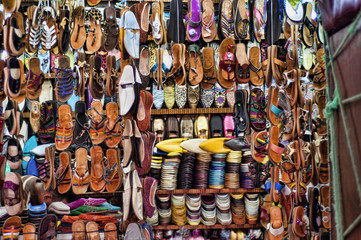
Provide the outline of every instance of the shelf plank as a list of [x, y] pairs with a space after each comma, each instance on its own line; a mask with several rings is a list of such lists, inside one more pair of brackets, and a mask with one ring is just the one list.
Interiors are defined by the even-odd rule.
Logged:
[[235, 109], [231, 108], [199, 108], [193, 109], [189, 108], [185, 108], [183, 109], [152, 109], [151, 111], [151, 115], [176, 115], [195, 114], [214, 114], [229, 113], [233, 113]]
[[95, 197], [103, 198], [105, 197], [122, 196], [123, 191], [117, 191], [113, 192], [87, 192], [83, 194], [74, 195], [78, 198], [81, 198], [86, 197], [84, 198]]
[[166, 190], [161, 190], [163, 189], [157, 190], [157, 194], [203, 194], [222, 193], [265, 193], [265, 190], [261, 188], [251, 188], [253, 189], [242, 188], [232, 189], [228, 188], [225, 188], [221, 189], [186, 189]]
[[153, 226], [153, 230], [175, 230], [183, 228], [190, 229], [247, 229], [260, 228], [262, 227], [261, 224], [241, 224], [243, 225], [236, 224], [224, 225], [220, 224], [216, 224], [212, 226], [210, 226], [199, 224], [201, 225], [186, 225], [182, 226], [176, 225], [164, 225], [166, 226], [161, 225], [157, 226]]

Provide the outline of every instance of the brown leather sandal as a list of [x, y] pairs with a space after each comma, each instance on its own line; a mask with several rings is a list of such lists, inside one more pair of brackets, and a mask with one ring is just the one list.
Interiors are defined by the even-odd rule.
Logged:
[[109, 102], [106, 106], [106, 112], [107, 118], [105, 121], [104, 126], [104, 130], [106, 137], [105, 142], [108, 147], [111, 148], [115, 147], [120, 143], [122, 134], [121, 124], [120, 123], [121, 119], [119, 115], [119, 110], [118, 106], [116, 102]]
[[116, 60], [115, 56], [111, 55], [107, 55], [106, 61], [107, 67], [106, 87], [106, 94], [107, 96], [114, 97], [116, 92], [116, 87], [119, 76], [119, 74], [116, 67]]
[[86, 33], [84, 21], [85, 15], [85, 11], [83, 6], [79, 6], [73, 10], [73, 14], [72, 17], [74, 20], [74, 26], [73, 30], [71, 34], [70, 41], [71, 45], [74, 50], [80, 49], [84, 44], [87, 38], [86, 37]]
[[114, 192], [118, 190], [121, 186], [122, 184], [123, 175], [123, 171], [120, 165], [120, 149], [118, 148], [116, 149], [108, 149], [106, 152], [107, 165], [105, 166], [104, 173], [104, 178], [106, 182], [106, 188], [107, 192]]
[[102, 42], [102, 34], [101, 23], [101, 19], [97, 19], [97, 16], [101, 16], [101, 15], [98, 9], [92, 8], [88, 13], [90, 25], [90, 27], [88, 31], [88, 35], [86, 41], [87, 50], [91, 53], [93, 53], [99, 50], [101, 46]]
[[102, 148], [99, 146], [94, 146], [90, 149], [91, 163], [91, 175], [90, 188], [95, 192], [104, 192], [106, 183], [104, 179], [104, 168], [105, 170], [104, 161], [104, 154]]

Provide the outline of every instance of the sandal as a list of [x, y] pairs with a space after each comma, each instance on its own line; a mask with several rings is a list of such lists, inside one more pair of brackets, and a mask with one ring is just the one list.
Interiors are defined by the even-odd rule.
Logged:
[[120, 150], [119, 148], [117, 149], [109, 149], [106, 151], [106, 155], [107, 163], [105, 166], [104, 173], [104, 179], [106, 183], [106, 188], [107, 192], [114, 192], [118, 190], [121, 187], [123, 178], [123, 173], [122, 169], [120, 165]]
[[62, 105], [58, 108], [58, 121], [56, 127], [55, 146], [58, 151], [63, 151], [66, 149], [71, 145], [73, 137], [73, 125], [70, 105], [66, 104]]
[[21, 214], [24, 208], [25, 202], [23, 195], [23, 184], [21, 178], [21, 176], [17, 173], [12, 172], [8, 172], [5, 176], [3, 190], [5, 207], [7, 212], [9, 216], [19, 215]]
[[102, 58], [98, 55], [94, 56], [93, 54], [91, 57], [90, 55], [90, 71], [89, 84], [90, 92], [93, 98], [97, 99], [101, 99], [103, 97], [104, 91], [104, 80], [102, 76]]
[[272, 126], [269, 131], [269, 135], [270, 141], [268, 147], [268, 155], [272, 163], [273, 163], [276, 165], [281, 163], [282, 159], [282, 155], [285, 149], [283, 145], [279, 141], [279, 128], [276, 126]]
[[116, 57], [111, 55], [107, 55], [106, 60], [107, 67], [106, 70], [106, 95], [112, 97], [114, 97], [116, 93], [116, 84], [118, 80], [119, 76], [116, 65]]
[[[173, 79], [175, 83], [179, 86], [183, 86], [185, 82], [186, 76], [186, 72], [184, 67], [185, 45], [183, 44], [175, 44], [172, 46], [173, 62], [173, 67], [168, 76], [167, 75], [167, 79]], [[158, 63], [158, 68], [160, 67]]]
[[41, 104], [40, 109], [40, 114], [41, 112], [40, 119], [40, 128], [38, 132], [39, 139], [42, 144], [44, 144], [54, 142], [56, 126], [57, 112], [57, 104], [53, 101], [46, 101]]
[[269, 140], [267, 131], [263, 131], [259, 132], [252, 132], [251, 137], [252, 139], [251, 144], [251, 148], [252, 158], [258, 162], [263, 163], [265, 160], [267, 153], [267, 149]]
[[324, 228], [329, 229], [330, 229], [331, 225], [330, 227], [330, 190], [329, 186], [322, 186], [320, 189], [320, 194], [321, 198], [320, 205], [322, 216], [322, 224]]
[[82, 48], [85, 43], [87, 38], [86, 35], [85, 22], [84, 24], [85, 18], [85, 10], [83, 6], [77, 6], [73, 11], [72, 15], [72, 19], [74, 19], [74, 25], [70, 38], [70, 43], [73, 49], [76, 50]]
[[94, 8], [92, 8], [88, 11], [87, 16], [89, 17], [90, 27], [88, 30], [88, 35], [86, 41], [87, 52], [93, 53], [99, 50], [101, 46], [102, 42], [101, 16], [101, 14], [99, 10]]
[[203, 0], [202, 3], [203, 12], [202, 15], [202, 36], [203, 40], [207, 43], [211, 42], [216, 38], [217, 34], [216, 26], [215, 22], [214, 5], [213, 1], [209, 0]]
[[250, 80], [253, 85], [258, 86], [262, 86], [264, 82], [264, 73], [262, 68], [262, 64], [260, 62], [260, 51], [259, 47], [255, 46], [254, 46], [249, 49], [249, 60], [250, 76]]
[[58, 43], [57, 34], [56, 15], [55, 10], [51, 7], [46, 7], [42, 9], [42, 13], [44, 21], [42, 23], [41, 43], [42, 49], [47, 50], [51, 50], [56, 47]]
[[74, 173], [72, 177], [72, 189], [75, 194], [84, 194], [88, 189], [90, 182], [90, 178], [88, 166], [88, 161], [87, 156], [88, 158], [88, 153], [86, 149], [84, 148], [78, 148], [75, 152], [75, 166]]
[[[250, 74], [249, 61], [246, 52], [245, 48], [246, 50], [245, 44], [241, 43], [240, 43], [236, 45], [236, 54], [237, 62], [235, 71], [236, 73], [236, 78], [238, 82], [238, 83], [242, 84], [244, 83], [248, 83], [250, 79]], [[240, 0], [238, 1], [242, 1], [244, 0]]]
[[73, 134], [73, 136], [75, 136], [73, 140], [75, 144], [80, 145], [84, 144], [88, 139], [89, 138], [89, 134], [90, 126], [88, 122], [89, 119], [87, 113], [86, 105], [84, 101], [77, 101], [75, 107], [76, 116], [75, 119], [75, 124]]
[[232, 8], [232, 1], [230, 0], [221, 0], [219, 4], [218, 13], [219, 11], [218, 26], [218, 35], [221, 39], [228, 38], [234, 38], [234, 18]]
[[202, 81], [203, 77], [203, 70], [201, 58], [200, 53], [200, 48], [198, 45], [194, 44], [192, 45], [190, 45], [188, 49], [190, 62], [190, 69], [188, 78], [190, 85], [194, 86], [195, 85], [199, 84]]
[[319, 163], [319, 170], [318, 168], [319, 174], [319, 182], [322, 184], [327, 184], [329, 181], [329, 173], [328, 154], [328, 141], [326, 140], [321, 140], [318, 149], [318, 154], [320, 162]]
[[51, 240], [56, 239], [56, 232], [57, 222], [58, 220], [56, 215], [54, 214], [48, 214], [43, 218], [41, 220], [38, 229], [38, 239], [45, 240]]
[[94, 146], [90, 149], [91, 163], [91, 174], [90, 187], [92, 191], [97, 192], [103, 192], [105, 189], [106, 181], [105, 183], [104, 174], [105, 165], [104, 160], [105, 160], [103, 151], [101, 147], [99, 146]]
[[42, 89], [42, 85], [44, 81], [44, 75], [40, 68], [40, 62], [39, 58], [32, 57], [29, 61], [29, 72], [26, 78], [27, 79], [26, 94], [27, 99], [31, 100], [35, 100], [38, 99], [41, 93]]
[[259, 88], [255, 88], [251, 90], [251, 94], [249, 107], [249, 116], [251, 123], [251, 127], [256, 131], [261, 131], [265, 130], [266, 126], [267, 117], [266, 108], [266, 101], [264, 92], [260, 89]]
[[70, 12], [69, 10], [64, 8], [60, 10], [60, 15], [59, 13], [60, 18], [59, 29], [58, 39], [59, 43], [58, 45], [59, 49], [60, 52], [65, 54], [66, 53], [68, 52], [70, 40], [71, 33], [70, 30]]
[[104, 20], [105, 18], [104, 24], [103, 37], [102, 35], [103, 40], [102, 41], [104, 50], [108, 52], [114, 49], [116, 46], [118, 42], [119, 34], [119, 28], [116, 19], [116, 10], [112, 7], [108, 7], [104, 9]]
[[201, 32], [202, 22], [201, 4], [199, 0], [189, 0], [188, 3], [188, 12], [186, 16], [185, 15], [185, 20], [187, 24], [186, 28], [187, 28], [186, 34], [188, 39], [192, 42], [195, 42], [199, 40], [201, 36], [202, 30]]
[[52, 68], [57, 71], [56, 72], [55, 79], [56, 77], [56, 87], [55, 91], [56, 99], [61, 102], [65, 102], [70, 99], [73, 93], [74, 84], [73, 82], [74, 74], [71, 68], [70, 67], [70, 59], [69, 57], [64, 55], [58, 58], [59, 67], [57, 68]]
[[[209, 90], [214, 86], [217, 79], [217, 71], [215, 63], [214, 54], [215, 56], [215, 51], [213, 47], [205, 47], [202, 49], [203, 63], [203, 69], [204, 75], [203, 73], [204, 78], [201, 82], [201, 86], [203, 90]], [[204, 0], [207, 1], [209, 0]]]
[[59, 160], [60, 164], [58, 168], [55, 173], [55, 175], [57, 187], [59, 194], [64, 194], [68, 192], [71, 188], [72, 187], [71, 182], [72, 178], [71, 167], [71, 153], [68, 151], [64, 151], [59, 154]]
[[239, 133], [240, 132], [245, 132], [250, 129], [249, 128], [249, 117], [247, 111], [248, 93], [246, 90], [242, 89], [241, 90], [237, 90], [235, 93], [235, 104], [234, 109], [235, 107], [235, 112], [234, 116], [236, 127], [236, 133], [238, 137]]
[[218, 73], [218, 80], [220, 84], [221, 84], [223, 88], [232, 88], [234, 82], [236, 78], [235, 74], [235, 70], [236, 60], [234, 53], [235, 53], [235, 42], [233, 38], [227, 38], [222, 41], [222, 42], [220, 46], [220, 50], [219, 50], [221, 58], [219, 62]]
[[[3, 225], [2, 231], [2, 235], [4, 240], [17, 240], [21, 232], [21, 218], [17, 216], [13, 216], [6, 219]], [[26, 239], [25, 237], [24, 235], [24, 239]], [[25, 228], [24, 229], [25, 231]]]
[[40, 12], [38, 7], [36, 6], [30, 6], [27, 10], [28, 21], [29, 25], [29, 30], [27, 34], [27, 38], [26, 43], [27, 43], [27, 47], [26, 47], [29, 53], [35, 53], [38, 49], [40, 43], [41, 29], [40, 30], [39, 14]]
[[120, 142], [121, 140], [122, 131], [121, 126], [121, 119], [119, 115], [119, 113], [118, 106], [116, 102], [111, 102], [106, 105], [106, 112], [107, 118], [104, 123], [104, 131], [106, 136], [105, 140], [105, 144], [110, 148], [116, 147]]
[[94, 101], [91, 103], [90, 114], [90, 124], [91, 122], [90, 129], [90, 136], [93, 143], [94, 144], [100, 144], [104, 141], [106, 137], [105, 132], [105, 118], [104, 116], [102, 103], [99, 101]]

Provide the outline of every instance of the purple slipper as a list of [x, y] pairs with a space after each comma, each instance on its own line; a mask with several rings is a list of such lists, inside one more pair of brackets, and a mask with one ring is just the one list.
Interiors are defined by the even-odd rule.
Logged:
[[189, 0], [189, 12], [186, 16], [185, 18], [187, 22], [187, 35], [190, 41], [194, 42], [199, 40], [201, 36], [202, 19], [201, 16], [201, 5], [200, 0]]
[[83, 198], [81, 198], [77, 200], [67, 204], [70, 208], [70, 210], [75, 209], [84, 205], [93, 206], [99, 205], [107, 201], [106, 200], [105, 198], [87, 198], [89, 199]]

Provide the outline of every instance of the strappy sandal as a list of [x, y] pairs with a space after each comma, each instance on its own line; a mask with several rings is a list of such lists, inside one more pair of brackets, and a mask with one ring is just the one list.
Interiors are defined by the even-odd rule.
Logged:
[[93, 8], [88, 11], [87, 15], [89, 18], [90, 23], [90, 27], [88, 30], [88, 35], [86, 40], [86, 44], [87, 50], [91, 53], [98, 51], [101, 46], [102, 40], [101, 20], [101, 14], [99, 10], [94, 8]]
[[266, 126], [266, 122], [267, 116], [265, 109], [266, 109], [266, 101], [264, 93], [261, 89], [257, 88], [255, 88], [251, 90], [251, 94], [249, 107], [250, 107], [249, 111], [249, 115], [251, 123], [252, 128], [256, 130], [257, 131], [261, 131], [265, 130]]
[[218, 80], [222, 87], [227, 88], [232, 88], [233, 84], [236, 79], [235, 73], [236, 59], [234, 54], [235, 52], [235, 42], [233, 38], [227, 38], [222, 41], [222, 42], [220, 46], [220, 51], [219, 49], [221, 59], [220, 59], [219, 63], [218, 72]]
[[39, 139], [41, 143], [45, 144], [47, 143], [54, 142], [55, 133], [55, 129], [56, 125], [55, 121], [57, 113], [56, 103], [52, 101], [48, 101], [41, 104], [40, 109], [41, 114], [40, 117], [40, 128], [38, 132]]
[[218, 35], [223, 38], [234, 37], [234, 18], [232, 10], [232, 4], [231, 0], [222, 0], [219, 5], [219, 9], [220, 16], [218, 22]]
[[76, 74], [76, 78], [77, 80], [75, 86], [75, 92], [77, 96], [82, 97], [83, 97], [85, 93], [85, 89], [86, 77], [87, 74], [85, 70], [89, 65], [90, 64], [87, 64], [85, 57], [85, 53], [78, 52], [78, 55], [77, 64], [74, 65], [75, 70]]
[[27, 36], [27, 49], [29, 53], [35, 53], [38, 49], [40, 42], [41, 31], [39, 19], [39, 13], [40, 11], [38, 7], [34, 6], [30, 6], [27, 11], [28, 15], [29, 29]]
[[269, 140], [267, 131], [262, 131], [260, 132], [252, 132], [251, 137], [252, 137], [251, 146], [251, 150], [253, 159], [261, 163], [265, 160], [267, 153], [268, 144]]
[[188, 51], [189, 53], [190, 63], [189, 80], [190, 85], [194, 85], [193, 86], [198, 84], [202, 81], [203, 77], [203, 70], [200, 53], [200, 48], [198, 45], [194, 44], [190, 46], [189, 45]]
[[[176, 84], [180, 86], [184, 85], [186, 77], [186, 72], [184, 66], [185, 46], [184, 44], [175, 44], [172, 46], [173, 60], [173, 67], [172, 69], [167, 77], [167, 79], [173, 79]], [[162, 61], [157, 61], [158, 65], [157, 65], [159, 69], [162, 69], [161, 65]], [[159, 75], [158, 78], [159, 80]]]
[[85, 15], [85, 11], [83, 6], [78, 6], [78, 7], [74, 9], [72, 15], [72, 19], [74, 19], [74, 25], [73, 30], [70, 37], [70, 41], [71, 45], [74, 50], [80, 49], [84, 44], [86, 40], [86, 31], [84, 21]]
[[116, 92], [116, 84], [118, 80], [119, 76], [116, 65], [116, 60], [115, 56], [107, 55], [106, 61], [107, 67], [106, 72], [107, 70], [106, 85], [106, 95], [112, 97], [114, 97]]
[[248, 34], [249, 19], [248, 18], [246, 11], [246, 4], [245, 0], [235, 0], [234, 2], [233, 0], [234, 14], [235, 22], [234, 29], [236, 38], [240, 39], [244, 39], [247, 38]]
[[37, 170], [39, 174], [39, 178], [43, 183], [44, 181], [44, 190], [47, 191], [52, 187], [52, 183], [54, 176], [54, 166], [55, 152], [55, 148], [56, 147], [52, 146], [45, 149], [45, 158], [43, 159], [39, 159], [36, 161], [37, 167], [38, 165]]
[[246, 51], [246, 47], [245, 44], [241, 43], [240, 43], [236, 45], [236, 55], [237, 63], [235, 71], [236, 73], [236, 78], [238, 82], [238, 83], [242, 84], [244, 83], [248, 83], [250, 79], [250, 73], [249, 62]]
[[122, 169], [120, 165], [120, 150], [119, 148], [117, 149], [109, 149], [106, 151], [106, 155], [107, 163], [105, 166], [104, 173], [103, 172], [105, 183], [106, 181], [106, 188], [107, 192], [114, 192], [118, 190], [121, 186], [123, 177], [123, 173]]
[[120, 142], [121, 140], [122, 131], [120, 123], [121, 121], [121, 117], [119, 116], [119, 112], [117, 103], [113, 102], [111, 102], [106, 105], [106, 110], [107, 118], [104, 123], [104, 131], [106, 136], [105, 141], [106, 145], [110, 148], [116, 147]]
[[95, 55], [91, 56], [90, 57], [90, 71], [89, 84], [90, 92], [93, 98], [97, 99], [101, 99], [103, 97], [104, 91], [104, 80], [101, 73], [102, 73], [102, 60], [100, 56], [99, 55], [93, 56]]
[[202, 37], [204, 41], [208, 43], [213, 41], [216, 38], [217, 34], [214, 11], [214, 5], [213, 1], [209, 0], [204, 0], [206, 1], [202, 1], [203, 12], [202, 17]]
[[56, 99], [61, 102], [66, 102], [71, 96], [73, 92], [74, 85], [73, 81], [74, 75], [73, 71], [70, 68], [70, 61], [69, 57], [64, 55], [64, 56], [59, 57], [58, 61], [59, 65], [59, 68], [53, 68], [56, 72], [55, 78], [56, 80], [56, 92], [55, 90]]
[[91, 103], [90, 114], [90, 120], [91, 124], [90, 129], [90, 136], [93, 143], [94, 144], [100, 144], [105, 140], [106, 136], [104, 130], [105, 130], [104, 125], [105, 127], [105, 118], [103, 112], [103, 107], [100, 101], [94, 101]]
[[60, 15], [59, 32], [58, 37], [59, 45], [58, 43], [59, 50], [61, 53], [65, 53], [68, 51], [69, 47], [71, 33], [70, 32], [70, 11], [67, 9], [61, 9], [60, 11]]
[[256, 86], [260, 86], [263, 85], [264, 81], [264, 73], [262, 68], [262, 64], [260, 62], [260, 49], [258, 46], [254, 46], [249, 49], [249, 60], [250, 76], [250, 80], [252, 84]]
[[70, 151], [60, 152], [59, 157], [60, 165], [56, 171], [55, 175], [57, 187], [59, 194], [64, 194], [68, 192], [70, 190], [71, 186], [71, 182], [72, 178], [70, 160], [71, 162], [71, 155]]
[[103, 46], [104, 50], [109, 51], [113, 50], [116, 46], [118, 42], [119, 33], [119, 29], [118, 25], [116, 21], [116, 12], [114, 8], [113, 7], [109, 7], [104, 9], [104, 18], [105, 20], [103, 34], [102, 39], [103, 37]]
[[75, 161], [76, 161], [74, 173], [72, 179], [72, 189], [75, 194], [84, 194], [87, 190], [89, 186], [90, 182], [90, 176], [88, 166], [88, 161], [87, 156], [88, 158], [88, 153], [86, 149], [84, 148], [78, 148], [75, 152]]
[[94, 146], [90, 149], [91, 163], [91, 175], [90, 188], [95, 192], [104, 192], [106, 183], [104, 179], [104, 173], [105, 165], [104, 160], [105, 160], [103, 151], [101, 147], [99, 146]]
[[83, 101], [77, 101], [75, 105], [75, 110], [76, 114], [75, 121], [75, 125], [73, 134], [74, 138], [74, 143], [78, 145], [82, 145], [83, 144], [88, 140], [89, 136], [90, 125], [89, 125], [88, 121], [89, 119], [87, 114], [86, 103]]
[[62, 104], [58, 109], [58, 117], [59, 121], [57, 122], [56, 129], [55, 144], [56, 148], [58, 151], [62, 151], [66, 149], [71, 145], [73, 137], [73, 125], [72, 120], [71, 109], [70, 105], [66, 104]]
[[42, 14], [41, 12], [42, 18], [44, 20], [42, 23], [41, 44], [43, 49], [46, 50], [50, 50], [57, 46], [58, 41], [57, 37], [56, 16], [55, 10], [51, 7], [46, 7], [42, 9]]
[[27, 99], [32, 100], [38, 99], [41, 93], [42, 89], [42, 85], [44, 81], [44, 77], [45, 78], [43, 73], [40, 69], [40, 62], [39, 58], [32, 57], [29, 61], [29, 72], [26, 78], [27, 80], [26, 95]]

